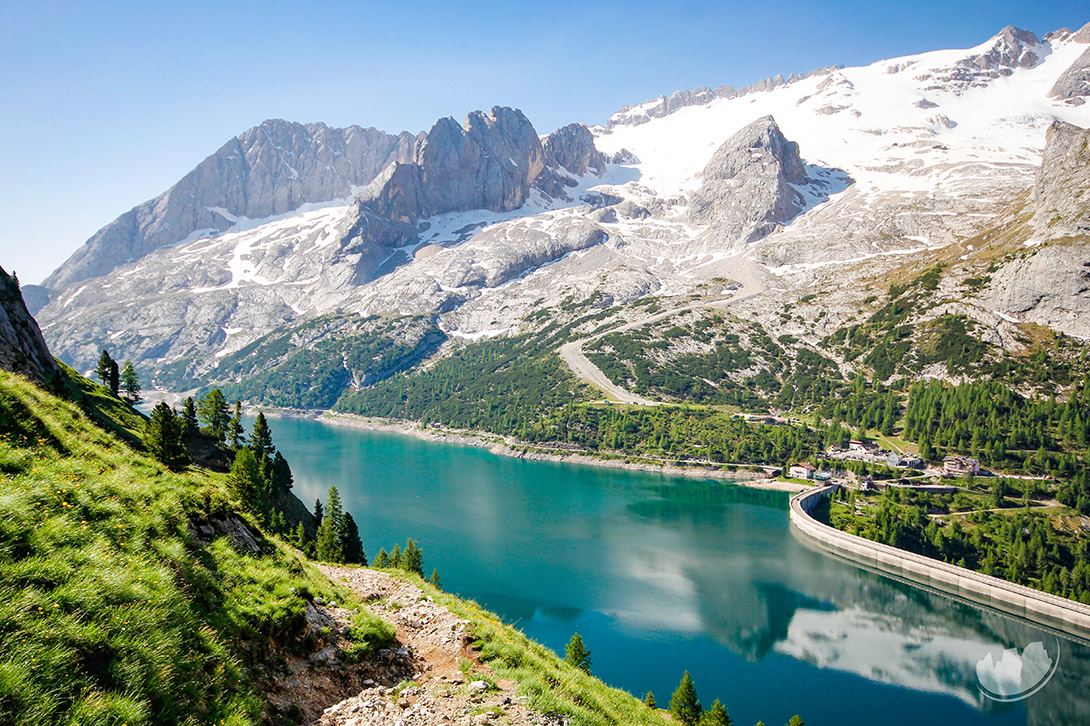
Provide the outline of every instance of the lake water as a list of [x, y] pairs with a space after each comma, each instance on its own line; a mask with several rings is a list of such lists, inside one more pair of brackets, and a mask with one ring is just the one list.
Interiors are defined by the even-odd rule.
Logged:
[[[685, 669], [691, 672], [704, 705], [720, 697], [737, 725], [782, 724], [799, 712], [809, 726], [956, 724], [1090, 724], [1090, 649], [1005, 616], [901, 583], [808, 548], [790, 532], [786, 494], [749, 489], [716, 482], [495, 456], [483, 450], [296, 419], [269, 419], [276, 444], [292, 464], [296, 493], [310, 507], [335, 484], [359, 526], [368, 557], [411, 536], [423, 546], [426, 572], [438, 567], [444, 589], [474, 599], [559, 653], [577, 630], [592, 653], [594, 674], [640, 697], [650, 689], [664, 707]], [[1005, 648], [1020, 648], [1043, 642], [1055, 673], [1035, 695], [1009, 704], [984, 697], [979, 687], [977, 663], [990, 654], [998, 662]]]

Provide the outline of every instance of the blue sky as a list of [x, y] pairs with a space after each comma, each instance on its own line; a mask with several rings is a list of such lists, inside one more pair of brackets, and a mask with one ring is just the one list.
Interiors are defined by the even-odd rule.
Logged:
[[0, 33], [0, 165], [0, 194], [6, 209], [0, 233], [0, 267], [17, 270], [24, 283], [39, 281], [98, 229], [129, 208], [165, 190], [229, 138], [267, 118], [372, 126], [392, 132], [426, 130], [436, 118], [500, 104], [522, 108], [542, 134], [571, 121], [600, 123], [621, 106], [681, 88], [747, 84], [765, 77], [837, 64], [856, 65], [927, 50], [974, 46], [1009, 23], [1041, 34], [1063, 26], [1077, 28], [1090, 21], [1090, 3], [1080, 2], [808, 2], [511, 2], [419, 3], [393, 2], [72, 2], [6, 2]]

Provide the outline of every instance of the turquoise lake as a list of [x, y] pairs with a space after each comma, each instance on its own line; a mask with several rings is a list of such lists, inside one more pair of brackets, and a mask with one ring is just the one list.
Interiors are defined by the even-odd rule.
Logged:
[[[358, 524], [368, 557], [411, 536], [423, 546], [426, 572], [438, 567], [444, 589], [479, 602], [559, 653], [576, 630], [591, 650], [595, 675], [640, 697], [650, 689], [664, 706], [685, 670], [690, 670], [703, 704], [721, 698], [738, 726], [782, 724], [798, 712], [809, 726], [956, 724], [1090, 724], [1090, 648], [997, 613], [916, 588], [811, 549], [790, 531], [786, 495], [701, 480], [495, 456], [484, 450], [291, 418], [272, 418], [273, 439], [292, 465], [296, 493], [309, 507], [335, 484]], [[997, 662], [1006, 648], [1021, 648], [1044, 641], [1055, 656], [1054, 674], [1034, 696], [1012, 703], [991, 700], [980, 693], [977, 664], [990, 653]]]

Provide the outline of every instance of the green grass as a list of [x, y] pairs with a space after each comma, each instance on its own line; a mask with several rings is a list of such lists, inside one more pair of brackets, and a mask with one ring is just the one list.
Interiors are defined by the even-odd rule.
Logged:
[[[349, 597], [290, 549], [257, 533], [260, 552], [248, 552], [222, 536], [205, 543], [192, 533], [191, 524], [238, 519], [238, 506], [228, 498], [222, 476], [196, 470], [173, 474], [92, 423], [81, 408], [48, 394], [21, 378], [0, 371], [0, 401], [19, 410], [19, 430], [0, 429], [0, 635], [0, 723], [99, 724], [257, 724], [266, 715], [265, 699], [254, 684], [254, 672], [274, 649], [305, 649], [305, 593], [350, 601]], [[390, 635], [361, 620], [356, 640], [372, 644]]]
[[[609, 726], [617, 724], [636, 726], [662, 726], [670, 722], [660, 712], [649, 708], [636, 698], [622, 690], [610, 687], [566, 662], [549, 649], [531, 640], [517, 629], [504, 623], [495, 615], [471, 601], [463, 600], [440, 591], [419, 577], [399, 573], [456, 615], [469, 621], [475, 647], [479, 648], [481, 661], [487, 663], [497, 677], [512, 681], [517, 685], [519, 694], [528, 698], [527, 707], [540, 713], [566, 716], [571, 723], [583, 726]], [[466, 661], [461, 664], [467, 681], [480, 680], [492, 681]]]

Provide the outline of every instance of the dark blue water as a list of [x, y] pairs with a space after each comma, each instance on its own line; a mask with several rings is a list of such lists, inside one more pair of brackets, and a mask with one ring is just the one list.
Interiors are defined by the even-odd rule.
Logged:
[[[594, 674], [641, 697], [649, 689], [665, 705], [684, 670], [690, 670], [704, 704], [720, 697], [739, 726], [763, 721], [772, 726], [799, 712], [809, 726], [957, 724], [1090, 724], [1090, 649], [1006, 617], [897, 582], [813, 550], [799, 542], [789, 528], [786, 494], [700, 481], [593, 467], [511, 459], [476, 449], [295, 419], [270, 419], [275, 441], [293, 466], [296, 492], [309, 506], [335, 484], [358, 523], [368, 556], [413, 536], [424, 548], [426, 572], [438, 567], [444, 589], [478, 601], [559, 653], [577, 630], [592, 652]], [[1005, 648], [1023, 648], [1037, 640], [1060, 652], [1054, 675], [1040, 691], [1022, 702], [998, 703], [981, 695], [976, 664], [990, 652], [997, 661]]]

